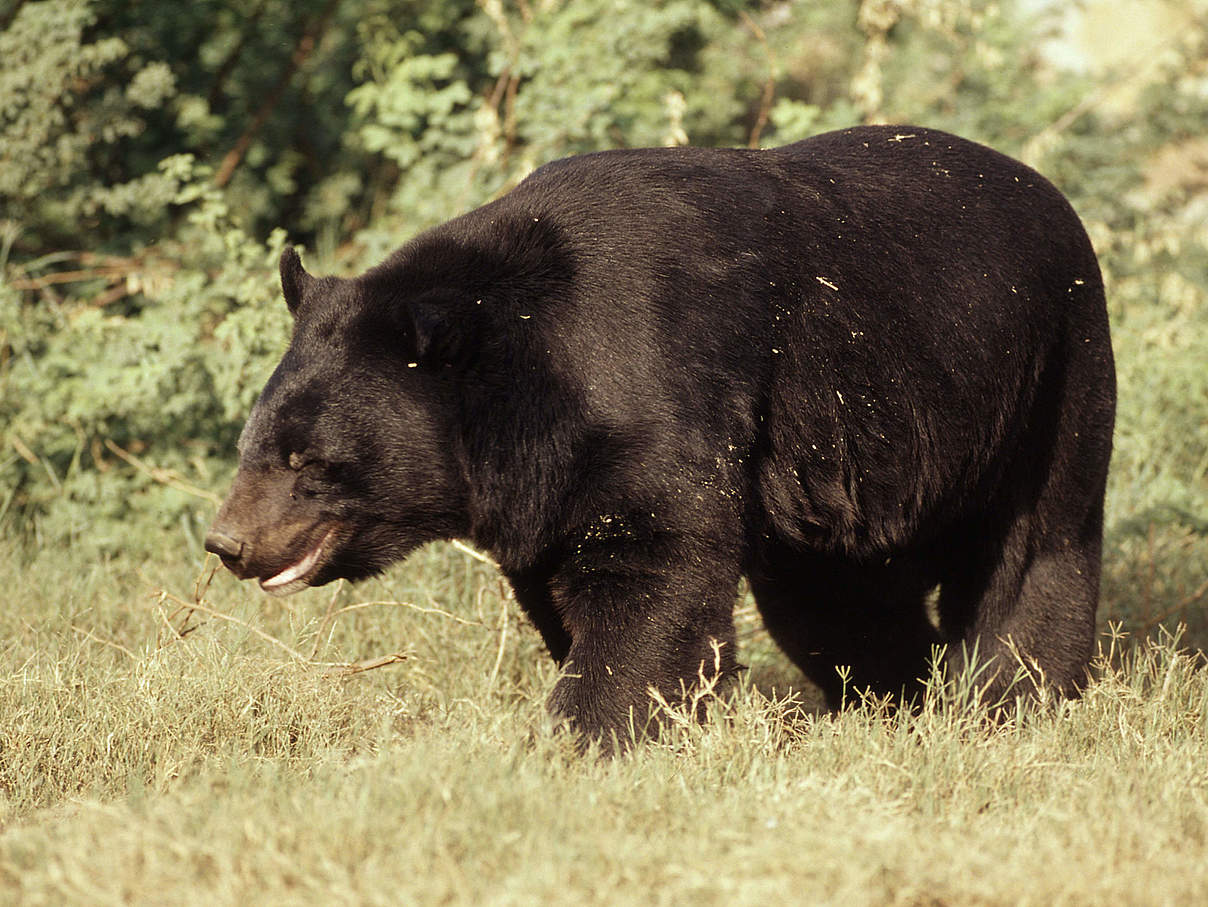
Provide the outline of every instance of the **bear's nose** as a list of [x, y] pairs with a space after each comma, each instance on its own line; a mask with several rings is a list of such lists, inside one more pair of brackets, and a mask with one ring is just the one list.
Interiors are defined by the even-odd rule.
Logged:
[[216, 554], [226, 563], [240, 559], [246, 547], [243, 542], [217, 529], [211, 529], [205, 539], [204, 546], [206, 551]]

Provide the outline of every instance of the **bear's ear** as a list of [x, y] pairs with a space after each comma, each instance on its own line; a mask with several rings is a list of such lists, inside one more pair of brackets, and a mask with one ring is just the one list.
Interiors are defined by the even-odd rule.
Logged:
[[280, 261], [280, 274], [283, 293], [291, 315], [295, 315], [302, 300], [305, 288], [313, 278], [303, 268], [300, 257], [295, 249], [291, 246], [287, 246], [282, 253]]

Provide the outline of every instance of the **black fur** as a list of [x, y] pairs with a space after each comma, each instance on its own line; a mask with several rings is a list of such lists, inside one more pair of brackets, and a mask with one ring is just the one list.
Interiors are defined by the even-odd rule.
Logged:
[[[381, 265], [352, 281], [309, 277], [291, 250], [282, 259], [282, 285], [296, 320], [291, 346], [248, 420], [234, 490], [217, 517], [210, 544], [239, 575], [267, 579], [312, 550], [315, 564], [284, 588], [370, 575], [432, 538], [465, 537], [494, 555], [565, 673], [550, 707], [589, 735], [624, 734], [632, 708], [644, 716], [651, 686], [671, 697], [713, 665], [710, 640], [722, 642], [722, 672], [736, 669], [732, 611], [737, 581], [746, 574], [772, 636], [834, 702], [841, 694], [836, 665], [851, 665], [853, 684], [887, 694], [915, 690], [933, 643], [977, 644], [994, 695], [1014, 672], [1008, 644], [1037, 665], [1055, 692], [1076, 695], [1091, 651], [1099, 581], [1102, 508], [1114, 413], [1114, 372], [1101, 280], [1092, 248], [1074, 212], [1053, 186], [1027, 167], [978, 145], [921, 127], [868, 127], [837, 132], [771, 151], [671, 149], [602, 152], [548, 164], [504, 197], [411, 240]], [[924, 599], [938, 585], [939, 628], [928, 620]]]

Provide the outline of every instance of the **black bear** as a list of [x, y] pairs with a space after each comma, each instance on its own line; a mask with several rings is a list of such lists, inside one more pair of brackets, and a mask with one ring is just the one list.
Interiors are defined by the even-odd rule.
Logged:
[[911, 695], [937, 642], [958, 662], [975, 650], [989, 697], [1006, 689], [1022, 656], [1033, 680], [1061, 696], [1078, 694], [1092, 649], [1100, 570], [1103, 500], [1114, 418], [1115, 378], [1102, 283], [1090, 240], [1063, 195], [1033, 170], [985, 147], [937, 131], [904, 126], [844, 129], [774, 150], [645, 149], [604, 151], [546, 164], [501, 198], [417, 237], [356, 279], [312, 278], [291, 249], [281, 257], [281, 285], [295, 324], [290, 346], [252, 411], [239, 443], [240, 469], [205, 543], [233, 571], [275, 593], [374, 574], [429, 540], [463, 537], [494, 556], [563, 673], [550, 708], [591, 739], [625, 735], [634, 709], [646, 714], [650, 687], [674, 697], [714, 664], [713, 643], [720, 643], [720, 671], [736, 670], [733, 608], [740, 576], [747, 577], [770, 635], [835, 704], [842, 696], [841, 665], [853, 687]]

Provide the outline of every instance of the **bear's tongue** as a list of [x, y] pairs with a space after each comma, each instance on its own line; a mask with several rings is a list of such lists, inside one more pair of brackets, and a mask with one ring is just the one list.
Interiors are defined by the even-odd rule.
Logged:
[[333, 530], [329, 530], [315, 546], [298, 561], [271, 577], [260, 580], [261, 587], [267, 590], [277, 590], [303, 578], [310, 572], [318, 561], [323, 549]]

